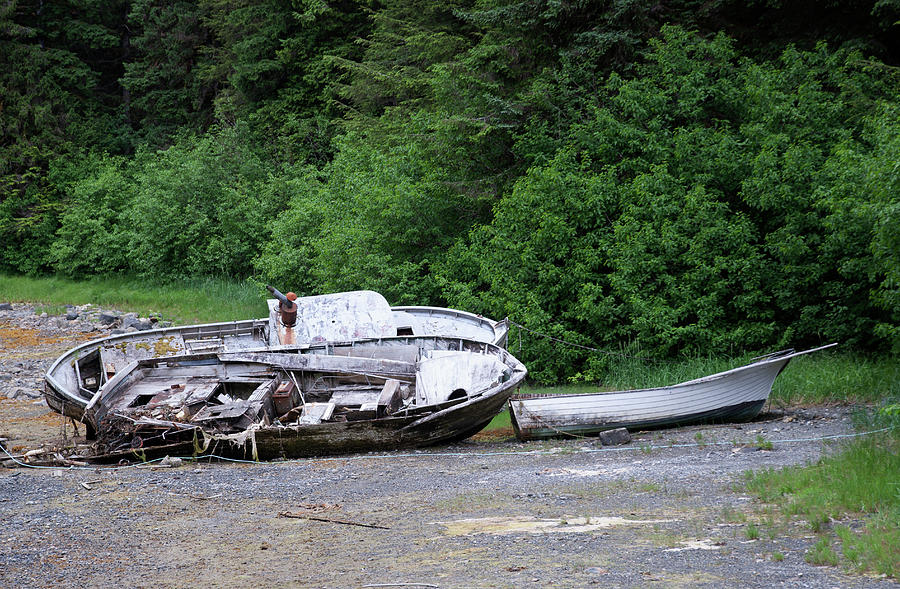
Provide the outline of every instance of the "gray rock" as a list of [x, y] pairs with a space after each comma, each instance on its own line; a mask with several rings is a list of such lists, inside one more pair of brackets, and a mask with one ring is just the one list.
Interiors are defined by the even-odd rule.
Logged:
[[137, 329], [141, 331], [150, 330], [153, 326], [152, 322], [145, 320], [141, 320], [138, 325], [136, 325]]
[[15, 388], [7, 390], [6, 395], [8, 399], [15, 400], [23, 400], [33, 398], [35, 397], [29, 394], [27, 389], [21, 388]]
[[99, 322], [104, 325], [110, 325], [114, 323], [119, 320], [119, 316], [115, 314], [109, 313], [100, 313], [99, 318]]
[[182, 466], [183, 462], [181, 458], [177, 457], [171, 457], [167, 455], [160, 461], [159, 465], [166, 467], [178, 467]]
[[141, 322], [136, 315], [132, 314], [127, 314], [122, 320], [122, 328], [127, 329], [134, 327], [134, 328], [138, 329]]
[[632, 439], [630, 434], [626, 428], [619, 428], [611, 430], [604, 431], [599, 434], [599, 439], [602, 445], [607, 446], [629, 444]]
[[75, 320], [79, 318], [79, 314], [77, 310], [72, 309], [67, 312], [65, 317], [69, 321], [71, 321]]
[[9, 303], [3, 302], [5, 303], [0, 303], [0, 310], [12, 310], [12, 305]]

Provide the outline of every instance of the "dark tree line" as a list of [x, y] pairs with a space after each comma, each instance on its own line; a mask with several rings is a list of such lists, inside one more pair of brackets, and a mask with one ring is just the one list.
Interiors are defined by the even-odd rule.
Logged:
[[[301, 293], [376, 288], [395, 303], [450, 304], [496, 316], [508, 316], [536, 330], [595, 348], [630, 346], [658, 355], [739, 350], [837, 339], [862, 349], [883, 351], [900, 346], [900, 46], [900, 0], [782, 2], [778, 0], [450, 1], [160, 0], [3, 0], [0, 11], [0, 271], [74, 276], [125, 274], [167, 280], [192, 275], [264, 278]], [[537, 339], [522, 352], [536, 376], [547, 381], [603, 369], [603, 356], [556, 348]]]

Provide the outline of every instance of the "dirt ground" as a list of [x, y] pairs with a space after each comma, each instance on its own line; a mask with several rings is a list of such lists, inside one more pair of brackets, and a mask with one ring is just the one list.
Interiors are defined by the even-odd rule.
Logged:
[[[852, 407], [780, 409], [748, 424], [691, 427], [638, 433], [630, 445], [602, 448], [592, 438], [521, 443], [508, 436], [481, 437], [425, 451], [300, 460], [280, 463], [188, 462], [166, 468], [137, 465], [114, 468], [0, 468], [0, 587], [90, 586], [95, 587], [563, 587], [615, 586], [630, 587], [896, 587], [889, 579], [851, 575], [838, 568], [810, 566], [803, 558], [816, 539], [805, 524], [774, 517], [743, 490], [745, 471], [806, 463], [838, 449], [852, 429]], [[75, 432], [37, 398], [0, 399], [0, 436], [11, 453], [78, 442]], [[0, 367], [15, 368], [30, 351], [21, 344], [15, 351], [0, 348]], [[63, 339], [52, 344], [39, 341], [42, 368], [71, 344]], [[31, 377], [20, 372], [14, 377], [24, 382]]]

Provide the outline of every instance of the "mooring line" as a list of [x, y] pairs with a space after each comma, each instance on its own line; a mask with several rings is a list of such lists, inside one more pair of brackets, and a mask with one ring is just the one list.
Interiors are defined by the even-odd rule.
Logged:
[[[199, 462], [203, 459], [214, 459], [228, 462], [267, 465], [275, 466], [290, 463], [306, 462], [375, 460], [384, 459], [429, 457], [478, 457], [548, 455], [559, 454], [559, 450], [528, 450], [523, 451], [473, 452], [423, 452], [396, 454], [382, 454], [300, 458], [273, 462], [237, 459], [211, 454], [207, 455], [178, 457], [185, 461]], [[717, 446], [740, 446], [759, 442], [752, 440], [744, 443], [731, 442], [704, 442], [680, 444], [623, 446], [583, 449], [579, 453], [592, 453], [634, 451], [644, 452], [674, 448], [683, 448]], [[100, 465], [82, 466], [55, 466], [33, 465], [19, 461], [0, 442], [0, 448], [13, 462], [22, 467], [34, 469], [75, 470], [107, 470], [112, 471], [142, 466], [163, 460], [164, 458], [149, 460], [143, 463], [105, 467]], [[774, 446], [781, 444], [804, 443], [862, 437], [894, 430], [899, 426], [891, 426], [874, 430], [844, 434], [835, 434], [817, 437], [780, 440], [765, 440]]]
[[[561, 344], [593, 352], [601, 353], [607, 355], [630, 359], [636, 359], [651, 362], [658, 362], [657, 359], [644, 356], [638, 356], [617, 352], [613, 352], [606, 350], [569, 342], [544, 333], [539, 332], [526, 327], [521, 324], [509, 319], [510, 324], [520, 329], [537, 336], [542, 337]], [[521, 335], [519, 345], [521, 350]]]

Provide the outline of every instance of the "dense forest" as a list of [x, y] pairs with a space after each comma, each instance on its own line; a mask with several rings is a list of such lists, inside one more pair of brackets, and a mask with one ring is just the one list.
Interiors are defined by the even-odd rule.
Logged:
[[200, 275], [269, 281], [301, 295], [364, 288], [381, 291], [393, 304], [442, 304], [513, 320], [530, 330], [582, 346], [560, 346], [526, 332], [514, 346], [539, 381], [596, 376], [604, 369], [607, 350], [651, 357], [731, 352], [839, 341], [862, 351], [900, 350], [900, 0], [604, 0], [452, 0], [446, 4], [414, 0], [4, 0], [0, 5], [0, 272], [70, 276], [128, 275], [162, 282]]

